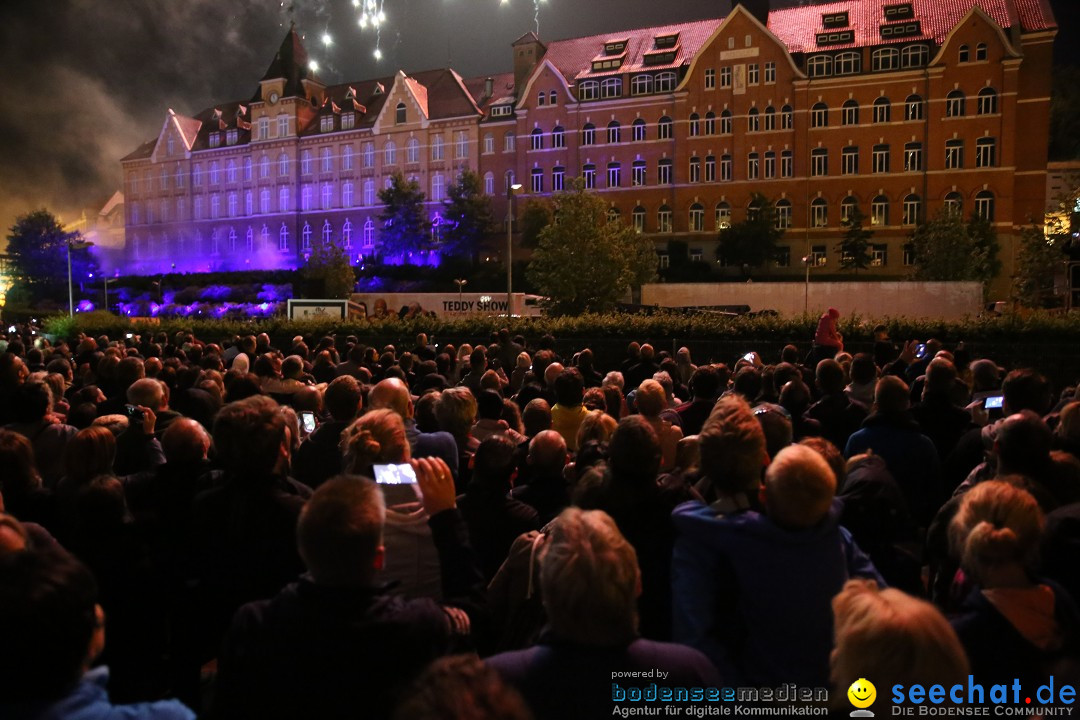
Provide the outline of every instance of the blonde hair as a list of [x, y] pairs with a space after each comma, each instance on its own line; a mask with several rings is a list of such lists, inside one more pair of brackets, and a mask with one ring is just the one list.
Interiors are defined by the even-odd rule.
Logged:
[[586, 442], [592, 440], [603, 442], [609, 441], [618, 424], [614, 418], [601, 410], [593, 410], [586, 415], [579, 426], [576, 438], [577, 447], [580, 448]]
[[378, 463], [396, 463], [405, 462], [410, 459], [409, 446], [405, 433], [403, 420], [397, 413], [387, 408], [381, 408], [369, 412], [356, 420], [343, 431], [340, 442], [340, 447], [343, 457], [343, 469], [346, 474], [363, 474], [369, 472], [371, 465]]
[[635, 550], [620, 532], [613, 519], [603, 511], [585, 511], [571, 507], [563, 511], [556, 520], [540, 559], [540, 579], [543, 601], [552, 628], [558, 636], [586, 645], [606, 646], [627, 642], [635, 636], [637, 625], [636, 602], [640, 585], [640, 574]]
[[1067, 404], [1061, 411], [1059, 417], [1059, 423], [1055, 431], [1055, 435], [1060, 438], [1069, 440], [1080, 439], [1080, 402], [1075, 401]]
[[446, 389], [441, 393], [435, 407], [435, 415], [441, 430], [449, 432], [460, 442], [467, 436], [476, 418], [477, 410], [477, 402], [469, 388], [459, 386]]
[[828, 512], [836, 491], [836, 477], [826, 460], [816, 451], [804, 445], [791, 445], [781, 450], [765, 472], [764, 484], [768, 515], [776, 524], [786, 528], [801, 529], [811, 527], [819, 522]]
[[699, 434], [700, 459], [701, 469], [713, 486], [729, 493], [744, 492], [757, 492], [766, 458], [766, 442], [764, 432], [745, 399], [738, 395], [732, 394], [723, 397], [717, 402]]
[[657, 418], [662, 410], [666, 407], [666, 394], [661, 383], [653, 379], [646, 379], [639, 385], [635, 399], [635, 404], [640, 414], [649, 419]]
[[955, 555], [960, 559], [961, 567], [977, 581], [987, 569], [1013, 563], [1030, 564], [1037, 548], [1044, 524], [1043, 514], [1033, 496], [1024, 489], [1004, 481], [987, 481], [977, 485], [965, 494], [960, 506], [949, 527], [950, 544]]
[[848, 687], [859, 678], [870, 678], [880, 693], [894, 684], [950, 685], [964, 681], [969, 671], [966, 656], [954, 630], [939, 610], [929, 603], [895, 589], [880, 589], [873, 580], [850, 580], [832, 601], [835, 640], [831, 666], [831, 678], [839, 704], [843, 704]]

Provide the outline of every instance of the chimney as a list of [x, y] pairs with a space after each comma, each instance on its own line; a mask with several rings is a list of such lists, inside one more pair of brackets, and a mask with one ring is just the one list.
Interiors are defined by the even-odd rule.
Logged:
[[738, 4], [740, 4], [763, 25], [767, 27], [770, 8], [770, 0], [739, 0]]
[[493, 77], [487, 77], [485, 80], [485, 84], [484, 99], [487, 100], [491, 99], [493, 95], [494, 81]]

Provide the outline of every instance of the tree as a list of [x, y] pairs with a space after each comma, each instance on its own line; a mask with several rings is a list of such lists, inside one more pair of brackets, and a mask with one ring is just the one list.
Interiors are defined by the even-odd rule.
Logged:
[[11, 257], [11, 264], [16, 286], [24, 288], [31, 297], [39, 297], [47, 293], [59, 294], [61, 286], [66, 285], [68, 277], [68, 245], [72, 245], [71, 258], [72, 276], [77, 284], [97, 272], [97, 264], [79, 232], [66, 232], [57, 217], [44, 209], [40, 209], [18, 217], [7, 238], [7, 252]]
[[552, 213], [550, 204], [546, 200], [534, 199], [527, 199], [522, 208], [520, 218], [522, 236], [521, 241], [522, 246], [528, 248], [536, 248], [539, 243], [540, 234], [552, 221]]
[[430, 224], [424, 212], [425, 195], [420, 189], [416, 181], [406, 180], [400, 172], [395, 172], [391, 177], [390, 186], [378, 191], [379, 199], [385, 205], [380, 215], [383, 225], [382, 238], [385, 254], [406, 256], [428, 249], [430, 244]]
[[993, 227], [988, 221], [973, 215], [969, 222], [965, 223], [958, 213], [945, 209], [933, 219], [918, 226], [911, 236], [915, 265], [913, 275], [914, 279], [942, 281], [979, 281], [986, 287], [1002, 268], [998, 257], [999, 245]]
[[839, 242], [837, 247], [841, 255], [840, 265], [842, 270], [853, 270], [857, 272], [868, 268], [872, 260], [870, 240], [873, 236], [873, 232], [863, 227], [866, 219], [860, 208], [856, 205], [849, 214], [847, 218], [841, 221], [841, 226], [846, 229], [844, 239]]
[[644, 283], [654, 278], [658, 261], [652, 242], [618, 219], [609, 222], [605, 202], [596, 195], [585, 190], [583, 182], [577, 180], [570, 191], [556, 195], [554, 199], [554, 212], [559, 218], [540, 233], [539, 244], [526, 271], [527, 277], [548, 300], [548, 308], [559, 314], [610, 310], [632, 285]]
[[304, 280], [308, 297], [328, 299], [346, 299], [354, 289], [356, 280], [355, 272], [344, 249], [333, 243], [316, 243], [301, 270], [301, 276]]
[[783, 230], [777, 229], [774, 205], [762, 194], [755, 193], [748, 208], [746, 219], [742, 222], [734, 223], [719, 233], [720, 242], [716, 251], [717, 258], [730, 266], [747, 268], [758, 267], [775, 258], [777, 242], [783, 235]]
[[1038, 226], [1033, 224], [1020, 232], [1020, 245], [1016, 261], [1016, 272], [1013, 278], [1013, 300], [1027, 307], [1037, 308], [1050, 306], [1054, 290], [1055, 276], [1064, 270], [1063, 264], [1065, 260], [1064, 247], [1066, 238], [1059, 235], [1048, 235]]
[[444, 202], [444, 218], [447, 228], [442, 234], [442, 250], [447, 255], [476, 259], [481, 241], [491, 232], [492, 222], [491, 197], [483, 193], [483, 186], [481, 177], [467, 168], [459, 176], [456, 182], [450, 185], [447, 190], [447, 198]]

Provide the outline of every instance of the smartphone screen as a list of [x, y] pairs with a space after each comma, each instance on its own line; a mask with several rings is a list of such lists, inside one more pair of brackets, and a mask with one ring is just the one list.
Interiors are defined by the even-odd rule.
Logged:
[[926, 352], [926, 344], [918, 344], [916, 347], [916, 357], [920, 359], [924, 357]]
[[995, 396], [989, 396], [984, 399], [984, 409], [1001, 409], [1003, 406], [1003, 395], [999, 395]]
[[416, 484], [417, 480], [412, 466], [408, 464], [373, 464], [376, 483], [380, 484], [393, 485], [412, 484]]
[[316, 420], [313, 412], [309, 411], [303, 411], [301, 415], [302, 431], [304, 435], [312, 434], [316, 428]]
[[755, 354], [754, 352], [750, 352], [746, 354], [745, 354], [742, 359], [748, 361], [753, 362], [755, 358]]

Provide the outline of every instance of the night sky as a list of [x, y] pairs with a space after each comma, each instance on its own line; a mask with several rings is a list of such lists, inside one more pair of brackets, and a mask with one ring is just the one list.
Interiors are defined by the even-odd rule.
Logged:
[[[414, 71], [450, 65], [465, 77], [511, 69], [510, 42], [534, 27], [532, 0], [512, 0], [504, 6], [497, 0], [383, 0], [387, 19], [381, 38], [383, 58], [378, 64], [371, 55], [376, 44], [372, 30], [360, 31], [352, 0], [132, 0], [7, 0], [0, 3], [0, 43], [4, 81], [0, 101], [0, 223], [6, 230], [17, 215], [44, 205], [71, 221], [83, 207], [97, 209], [120, 185], [119, 159], [159, 132], [168, 107], [189, 115], [217, 102], [251, 97], [280, 43], [290, 19], [294, 19], [324, 82], [334, 83], [388, 74], [399, 68]], [[546, 0], [540, 8], [540, 38], [547, 40], [726, 15], [730, 0]], [[1080, 1], [1052, 0], [1061, 29], [1057, 42], [1058, 61], [1080, 65]], [[774, 0], [773, 7], [794, 4], [795, 0]], [[324, 47], [322, 34], [329, 33], [334, 44]]]

